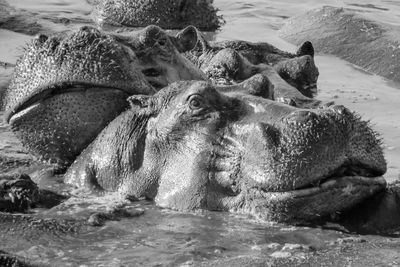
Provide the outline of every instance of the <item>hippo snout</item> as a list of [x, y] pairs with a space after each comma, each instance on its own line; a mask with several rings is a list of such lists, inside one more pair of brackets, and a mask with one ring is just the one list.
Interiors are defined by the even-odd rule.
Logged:
[[253, 127], [248, 127], [247, 149], [243, 158], [243, 172], [250, 184], [268, 191], [281, 191], [296, 190], [312, 184], [317, 184], [326, 177], [336, 174], [343, 170], [347, 173], [354, 173], [373, 176], [382, 175], [386, 170], [386, 166], [379, 140], [376, 133], [370, 128], [367, 122], [360, 120], [359, 116], [342, 106], [332, 106], [325, 109], [311, 110], [293, 109], [275, 123], [253, 123]]

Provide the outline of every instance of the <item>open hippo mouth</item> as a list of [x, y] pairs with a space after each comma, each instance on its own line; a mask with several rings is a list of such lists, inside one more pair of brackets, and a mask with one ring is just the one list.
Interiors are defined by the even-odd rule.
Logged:
[[273, 194], [281, 199], [286, 198], [295, 198], [308, 197], [326, 192], [332, 192], [332, 190], [341, 190], [345, 194], [355, 193], [360, 190], [362, 190], [362, 187], [368, 188], [368, 190], [378, 190], [384, 188], [386, 185], [386, 181], [383, 177], [381, 171], [365, 168], [358, 166], [350, 166], [346, 164], [339, 167], [329, 176], [317, 178], [314, 182], [308, 184], [294, 189], [294, 190], [278, 192], [263, 191], [269, 194]]
[[35, 88], [35, 94], [29, 95], [21, 100], [5, 114], [5, 119], [11, 126], [16, 135], [28, 149], [30, 153], [43, 160], [55, 163], [62, 168], [66, 167], [97, 135], [108, 123], [127, 107], [126, 98], [136, 92], [135, 87], [131, 88], [118, 87], [111, 84], [66, 81], [50, 84], [41, 88]]
[[49, 85], [42, 89], [37, 89], [38, 93], [33, 96], [25, 101], [15, 106], [14, 109], [8, 110], [5, 115], [5, 119], [8, 123], [12, 124], [14, 120], [28, 112], [30, 108], [32, 108], [42, 103], [51, 101], [50, 100], [58, 95], [69, 94], [76, 94], [83, 95], [89, 93], [87, 92], [93, 93], [92, 97], [96, 95], [103, 96], [107, 94], [118, 96], [119, 95], [123, 95], [127, 97], [132, 94], [132, 90], [127, 90], [124, 88], [111, 87], [110, 85], [96, 84], [80, 82], [72, 82], [63, 82]]
[[[374, 170], [362, 169], [355, 170], [354, 168], [343, 167], [339, 167], [332, 175], [318, 179], [316, 182], [303, 186], [294, 190], [279, 192], [273, 192], [266, 190], [253, 189], [251, 195], [258, 200], [246, 209], [255, 212], [256, 216], [269, 220], [286, 221], [308, 221], [329, 216], [334, 216], [351, 207], [385, 188], [387, 183], [383, 176]], [[268, 203], [265, 203], [265, 199], [268, 199]], [[268, 212], [264, 212], [267, 208]]]

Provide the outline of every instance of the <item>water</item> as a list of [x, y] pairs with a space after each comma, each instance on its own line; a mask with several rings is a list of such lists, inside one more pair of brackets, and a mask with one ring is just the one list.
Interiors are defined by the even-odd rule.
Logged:
[[[30, 236], [18, 236], [8, 232], [0, 231], [1, 241], [0, 248], [55, 266], [170, 266], [206, 263], [212, 264], [226, 260], [219, 266], [238, 264], [243, 257], [262, 259], [270, 256], [291, 256], [291, 265], [304, 261], [318, 265], [327, 265], [342, 266], [348, 264], [356, 266], [400, 266], [400, 239], [380, 236], [364, 236], [360, 239], [357, 235], [348, 234], [334, 230], [291, 226], [261, 222], [247, 216], [213, 212], [186, 214], [156, 208], [150, 202], [132, 203], [132, 206], [146, 210], [143, 216], [108, 222], [105, 226], [81, 230], [79, 234], [55, 236], [51, 234], [34, 233]], [[375, 129], [383, 135], [385, 153], [388, 163], [388, 171], [385, 176], [388, 181], [394, 181], [400, 177], [400, 148], [398, 142], [400, 135], [400, 124], [398, 103], [400, 103], [400, 85], [391, 83], [377, 76], [366, 73], [350, 64], [332, 56], [318, 55], [315, 61], [320, 70], [318, 98], [322, 100], [332, 100], [359, 112], [365, 118], [370, 119]], [[373, 0], [369, 1], [289, 0], [275, 1], [269, 0], [251, 1], [215, 0], [215, 4], [224, 16], [226, 23], [213, 37], [217, 40], [234, 39], [269, 42], [284, 50], [294, 51], [295, 47], [279, 37], [277, 31], [286, 18], [323, 5], [342, 6], [355, 9], [376, 20], [395, 25], [400, 25], [400, 1]], [[45, 18], [69, 19], [70, 23], [59, 28], [75, 28], [89, 22], [90, 5], [82, 1], [74, 0], [65, 1], [57, 0], [48, 1], [42, 0], [13, 0], [11, 4]], [[21, 53], [23, 45], [32, 37], [0, 29], [0, 61], [14, 64]], [[0, 122], [0, 156], [10, 156], [22, 159], [29, 157], [5, 124]], [[0, 67], [0, 93], [7, 85], [12, 67]], [[41, 183], [47, 183], [52, 177], [44, 177]], [[286, 243], [301, 245], [291, 249]]]

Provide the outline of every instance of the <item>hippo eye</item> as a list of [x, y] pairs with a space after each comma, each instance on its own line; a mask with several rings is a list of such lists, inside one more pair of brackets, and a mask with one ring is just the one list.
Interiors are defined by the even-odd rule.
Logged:
[[190, 96], [190, 97], [188, 101], [189, 103], [189, 108], [192, 110], [198, 110], [202, 108], [203, 108], [203, 98], [199, 95], [194, 95]]

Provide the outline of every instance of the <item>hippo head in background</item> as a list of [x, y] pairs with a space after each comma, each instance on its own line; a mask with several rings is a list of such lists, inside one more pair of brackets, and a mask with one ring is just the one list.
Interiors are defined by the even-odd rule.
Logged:
[[137, 1], [115, 0], [98, 0], [93, 1], [94, 7], [94, 11], [92, 15], [97, 23], [101, 25], [112, 25], [134, 27], [143, 27], [152, 24], [159, 26], [166, 29], [181, 29], [189, 25], [193, 25], [203, 31], [215, 31], [223, 22], [222, 17], [217, 15], [217, 10], [213, 5], [211, 0], [151, 0]]
[[106, 125], [128, 106], [127, 97], [136, 94], [152, 94], [172, 81], [190, 79], [204, 79], [204, 74], [178, 52], [166, 33], [157, 26], [149, 26], [130, 36], [120, 36], [103, 33], [94, 28], [86, 26], [74, 32], [62, 33], [49, 37], [42, 35], [33, 40], [27, 47], [24, 54], [17, 63], [9, 87], [4, 94], [3, 107], [6, 111], [6, 120], [28, 151], [39, 158], [62, 167], [68, 166], [75, 158], [97, 135]]
[[247, 79], [258, 73], [267, 72], [270, 80], [275, 87], [277, 97], [287, 97], [287, 94], [292, 95], [296, 98], [313, 98], [317, 93], [317, 83], [319, 71], [314, 61], [314, 48], [310, 41], [305, 42], [297, 49], [296, 53], [292, 53], [283, 51], [268, 43], [264, 42], [258, 42], [254, 43], [240, 40], [230, 40], [224, 41], [208, 42], [202, 34], [194, 26], [190, 26], [177, 33], [175, 37], [171, 37], [172, 41], [176, 41], [178, 49], [190, 60], [197, 66], [204, 71], [208, 78], [219, 84], [228, 84], [237, 83]]
[[382, 176], [386, 170], [386, 164], [377, 134], [360, 117], [341, 106], [309, 110], [292, 107], [263, 98], [236, 92], [223, 92], [206, 81], [183, 81], [172, 84], [152, 96], [138, 95], [129, 98], [132, 108], [124, 112], [108, 125], [91, 145], [72, 164], [65, 176], [65, 181], [81, 188], [86, 187], [93, 189], [119, 192], [125, 197], [154, 199], [158, 206], [185, 211], [200, 209], [231, 211], [256, 215], [268, 220], [283, 221], [310, 220], [351, 207], [385, 187], [386, 182]]

